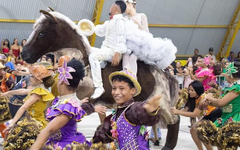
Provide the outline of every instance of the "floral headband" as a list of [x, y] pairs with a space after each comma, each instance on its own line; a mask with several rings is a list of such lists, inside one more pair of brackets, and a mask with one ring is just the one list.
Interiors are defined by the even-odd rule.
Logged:
[[71, 74], [69, 73], [71, 72], [75, 72], [76, 70], [74, 68], [70, 67], [67, 66], [67, 62], [65, 61], [64, 60], [63, 66], [58, 68], [59, 75], [58, 79], [59, 77], [59, 83], [60, 83], [64, 82], [65, 84], [70, 85], [68, 81], [68, 79], [72, 79], [73, 78]]
[[204, 62], [206, 65], [210, 65], [210, 64], [212, 60], [211, 56], [208, 56], [204, 58]]
[[237, 73], [238, 71], [238, 69], [234, 66], [234, 62], [229, 62], [227, 68], [226, 73], [227, 71], [228, 76], [233, 77], [232, 75], [233, 73]]

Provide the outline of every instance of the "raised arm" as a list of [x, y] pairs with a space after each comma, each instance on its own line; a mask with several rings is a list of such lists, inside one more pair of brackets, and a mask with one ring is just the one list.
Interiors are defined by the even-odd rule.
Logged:
[[195, 108], [193, 112], [190, 112], [182, 110], [177, 110], [177, 109], [173, 107], [172, 109], [171, 107], [171, 112], [174, 114], [176, 114], [188, 117], [195, 118], [193, 117], [198, 117], [200, 115], [201, 111], [200, 109], [196, 108]]
[[1, 97], [5, 97], [11, 95], [26, 95], [33, 89], [19, 89], [17, 90], [13, 90], [3, 93], [2, 93]]
[[12, 121], [6, 130], [6, 131], [10, 130], [15, 123], [19, 120], [27, 109], [35, 103], [41, 98], [41, 96], [36, 94], [32, 94], [29, 98], [19, 109], [14, 117]]
[[159, 123], [160, 117], [160, 103], [161, 95], [157, 95], [148, 100], [144, 102], [136, 102], [131, 106], [129, 110], [126, 111], [125, 115], [126, 117], [129, 121], [130, 122], [134, 124], [145, 125], [150, 126], [155, 125], [158, 121]]
[[228, 103], [234, 99], [239, 96], [239, 94], [232, 91], [230, 92], [229, 92], [221, 99], [217, 99], [212, 96], [212, 93], [207, 94], [206, 98], [209, 102], [209, 104], [213, 106], [220, 107], [227, 105]]

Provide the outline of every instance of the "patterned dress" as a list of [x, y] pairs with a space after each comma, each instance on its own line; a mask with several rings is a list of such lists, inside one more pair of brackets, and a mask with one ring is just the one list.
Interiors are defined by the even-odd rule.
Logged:
[[[220, 127], [224, 125], [229, 121], [227, 120], [238, 122], [240, 122], [240, 95], [234, 99], [228, 103], [228, 104], [223, 107], [223, 113], [221, 117], [216, 121], [213, 123], [218, 127]], [[223, 98], [228, 92], [233, 92], [239, 94], [240, 94], [240, 81], [238, 81], [234, 83], [233, 86], [223, 89], [224, 93], [222, 95]]]
[[41, 99], [39, 100], [27, 109], [27, 111], [30, 115], [31, 117], [35, 119], [43, 125], [44, 128], [47, 124], [48, 123], [46, 119], [45, 120], [45, 115], [44, 111], [46, 110], [47, 104], [53, 100], [55, 98], [53, 94], [51, 93], [46, 89], [45, 89], [43, 85], [40, 85], [31, 91], [28, 95], [23, 101], [26, 102], [32, 94], [36, 94], [41, 96]]
[[62, 96], [56, 97], [53, 102], [51, 107], [47, 110], [46, 118], [50, 121], [54, 119], [55, 117], [63, 114], [68, 116], [70, 119], [66, 125], [56, 132], [50, 136], [46, 144], [46, 145], [50, 145], [54, 147], [55, 149], [60, 148], [60, 149], [65, 147], [66, 145], [74, 143], [76, 144], [79, 143], [83, 144], [85, 143], [89, 145], [91, 144], [88, 142], [83, 134], [77, 131], [77, 122], [80, 122], [82, 118], [86, 115], [91, 113], [95, 111], [92, 105], [87, 103], [81, 104], [80, 100], [77, 98], [76, 93], [72, 93], [74, 94], [70, 94]]

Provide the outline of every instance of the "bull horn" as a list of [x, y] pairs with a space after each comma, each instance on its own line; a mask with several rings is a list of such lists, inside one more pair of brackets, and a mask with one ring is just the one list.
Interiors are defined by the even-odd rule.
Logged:
[[50, 12], [54, 12], [55, 10], [52, 8], [48, 6], [47, 10]]
[[92, 21], [91, 21], [87, 19], [83, 19], [78, 22], [78, 26], [82, 32], [85, 36], [89, 36], [93, 35], [95, 31], [94, 30], [95, 26]]
[[51, 14], [48, 12], [44, 10], [40, 10], [40, 14], [41, 12], [46, 18], [50, 19], [53, 23], [57, 23], [57, 19]]

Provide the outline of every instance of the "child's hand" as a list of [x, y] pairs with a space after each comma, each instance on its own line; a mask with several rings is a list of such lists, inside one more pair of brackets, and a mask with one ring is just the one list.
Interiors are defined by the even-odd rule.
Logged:
[[105, 114], [107, 110], [108, 109], [104, 106], [100, 105], [96, 105], [95, 107], [94, 105], [95, 112], [105, 115]]
[[152, 113], [152, 112], [157, 110], [159, 108], [160, 104], [160, 102], [162, 95], [157, 95], [153, 97], [146, 102], [143, 106], [143, 107], [148, 113]]
[[80, 101], [83, 103], [85, 103], [89, 102], [89, 97], [86, 97]]

